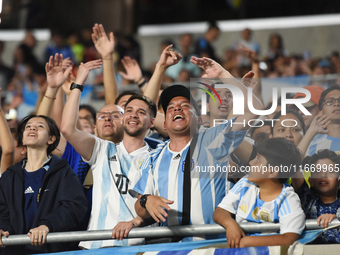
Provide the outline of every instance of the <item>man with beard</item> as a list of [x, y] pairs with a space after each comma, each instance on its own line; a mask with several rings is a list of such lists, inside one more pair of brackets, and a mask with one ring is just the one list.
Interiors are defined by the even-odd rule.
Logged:
[[324, 134], [319, 134], [315, 135], [308, 148], [305, 156], [311, 156], [317, 152], [322, 149], [328, 149], [335, 152], [340, 153], [340, 85], [334, 85], [322, 92], [319, 102], [318, 106], [323, 115], [325, 115], [330, 118], [331, 122], [327, 127], [328, 133]]
[[[123, 111], [119, 106], [113, 105], [105, 105], [97, 114], [97, 119], [95, 130], [97, 137], [77, 129], [76, 124], [82, 87], [87, 77], [88, 72], [82, 71], [85, 67], [81, 63], [75, 82], [71, 86], [71, 93], [65, 105], [62, 118], [61, 131], [64, 136], [68, 141], [91, 167], [93, 174], [93, 203], [88, 230], [99, 230], [113, 228], [113, 237], [118, 240], [94, 241], [85, 241], [80, 243], [80, 247], [88, 249], [117, 246], [125, 246], [135, 244], [141, 244], [144, 239], [136, 239], [122, 240], [132, 227], [141, 225], [143, 220], [136, 215], [134, 208], [135, 199], [128, 194], [128, 186], [138, 174], [137, 167], [148, 156], [149, 146], [143, 141], [147, 130], [153, 126], [154, 119], [156, 115], [156, 106], [150, 99], [144, 96], [140, 95], [131, 96], [126, 104], [126, 111], [123, 115]], [[122, 142], [116, 144], [110, 141], [117, 140], [124, 135]]]

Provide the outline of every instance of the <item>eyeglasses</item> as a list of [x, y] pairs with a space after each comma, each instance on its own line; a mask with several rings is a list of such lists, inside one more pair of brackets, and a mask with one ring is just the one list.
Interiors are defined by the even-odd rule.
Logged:
[[329, 98], [325, 100], [325, 105], [329, 106], [335, 104], [336, 100], [340, 105], [340, 97], [338, 98]]
[[121, 118], [121, 117], [123, 113], [119, 111], [113, 111], [111, 112], [98, 112], [97, 115], [97, 119], [100, 120], [105, 120], [106, 118], [113, 119], [117, 119]]

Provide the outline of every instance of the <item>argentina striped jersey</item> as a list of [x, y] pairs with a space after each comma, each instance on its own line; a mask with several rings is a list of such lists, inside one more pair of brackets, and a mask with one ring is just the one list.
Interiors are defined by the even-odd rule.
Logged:
[[326, 134], [316, 134], [309, 145], [308, 150], [307, 148], [306, 156], [311, 156], [319, 151], [319, 150], [328, 149], [332, 151], [334, 151], [340, 154], [340, 137], [333, 137]]
[[[214, 211], [229, 189], [229, 185], [226, 168], [228, 164], [230, 154], [242, 141], [247, 131], [230, 131], [231, 126], [227, 124], [222, 124], [209, 129], [201, 130], [198, 137], [191, 164], [191, 224], [213, 224], [212, 216]], [[138, 194], [151, 194], [160, 196], [175, 201], [170, 205], [171, 209], [168, 213], [167, 221], [161, 224], [165, 226], [180, 225], [182, 221], [183, 189], [184, 166], [186, 155], [189, 149], [189, 143], [181, 151], [177, 152], [172, 151], [169, 147], [170, 141], [166, 141], [158, 146], [141, 165], [142, 176], [130, 192], [133, 196], [138, 196]]]
[[273, 222], [280, 223], [280, 234], [289, 233], [294, 233], [301, 234], [305, 226], [305, 216], [301, 206], [300, 200], [298, 196], [290, 185], [284, 184], [281, 192], [279, 196], [273, 200], [268, 202], [265, 202], [259, 198], [259, 188], [253, 183], [248, 180], [248, 174], [235, 184], [235, 185], [218, 206], [219, 207], [233, 214], [236, 214], [236, 220], [238, 223], [243, 222], [255, 222], [259, 223], [264, 222]]
[[[92, 169], [93, 173], [93, 202], [88, 230], [97, 230], [112, 229], [121, 221], [130, 221], [137, 216], [134, 207], [136, 199], [128, 193], [128, 187], [135, 178], [138, 180], [141, 173], [137, 171], [142, 161], [148, 156], [149, 150], [149, 146], [147, 145], [129, 154], [126, 150], [123, 141], [117, 145], [113, 143], [96, 137], [96, 141], [91, 158], [88, 162]], [[117, 246], [138, 245], [143, 243], [143, 239], [126, 239], [119, 241], [113, 239], [102, 241], [82, 241], [79, 246], [88, 249]]]

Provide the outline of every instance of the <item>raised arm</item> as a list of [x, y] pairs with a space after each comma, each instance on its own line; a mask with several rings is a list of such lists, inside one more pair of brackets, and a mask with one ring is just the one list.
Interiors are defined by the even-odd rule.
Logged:
[[[198, 58], [193, 56], [191, 58], [191, 62], [196, 65], [202, 68], [206, 72], [202, 76], [202, 78], [217, 78], [222, 80], [222, 82], [226, 82], [239, 88], [244, 96], [244, 116], [238, 116], [235, 122], [242, 124], [236, 124], [232, 126], [232, 131], [244, 130], [248, 129], [247, 121], [258, 118], [258, 116], [250, 111], [248, 107], [248, 94], [247, 87], [235, 79], [231, 74], [215, 61], [211, 59], [207, 58]], [[263, 105], [257, 97], [252, 93], [252, 99], [254, 108], [258, 110], [263, 110]], [[243, 122], [246, 125], [242, 125]]]
[[[331, 123], [330, 118], [325, 115], [322, 115], [320, 112], [313, 120], [310, 125], [306, 133], [300, 142], [297, 147], [300, 151], [302, 158], [303, 159], [310, 143], [316, 134], [320, 133], [322, 134], [326, 134], [330, 131], [328, 129], [327, 131], [327, 126]], [[299, 193], [299, 191], [304, 181], [304, 178], [302, 172], [298, 171], [292, 176], [292, 185], [295, 191], [295, 192]]]
[[172, 49], [172, 45], [170, 45], [165, 48], [161, 54], [159, 61], [157, 62], [155, 70], [144, 92], [144, 95], [149, 97], [154, 103], [157, 103], [158, 95], [162, 81], [164, 77], [165, 72], [167, 68], [178, 63], [182, 58], [181, 54]]
[[[60, 127], [61, 117], [61, 112], [59, 117], [53, 116], [53, 112], [56, 112], [53, 108], [57, 107], [62, 108], [62, 105], [57, 104], [63, 104], [63, 94], [60, 88], [70, 74], [73, 66], [70, 66], [63, 68], [63, 62], [64, 62], [62, 54], [57, 53], [54, 57], [50, 55], [49, 62], [45, 66], [47, 81], [48, 86], [40, 104], [37, 110], [37, 115], [44, 115], [49, 117], [53, 117], [53, 119], [60, 119], [58, 122], [58, 126]], [[62, 135], [57, 149], [52, 152], [60, 158], [63, 154], [66, 146], [66, 140]], [[65, 61], [68, 62], [68, 60]]]
[[[165, 72], [167, 68], [178, 63], [182, 58], [181, 54], [176, 52], [172, 49], [172, 45], [168, 45], [163, 51], [157, 64], [154, 72], [151, 78], [144, 91], [144, 95], [149, 97], [156, 105], [158, 101], [158, 97], [160, 89]], [[164, 114], [158, 113], [155, 120], [154, 125], [157, 130], [163, 137], [167, 137], [168, 135], [164, 128], [164, 121], [165, 119]]]
[[57, 97], [58, 90], [66, 80], [72, 70], [72, 66], [69, 66], [64, 72], [62, 68], [63, 56], [56, 53], [54, 59], [51, 55], [48, 62], [45, 66], [47, 81], [48, 86], [44, 96], [41, 102], [37, 111], [37, 115], [43, 115], [51, 117], [52, 115], [52, 111], [54, 103]]
[[[67, 101], [64, 108], [60, 130], [63, 135], [67, 140], [84, 159], [90, 160], [94, 146], [95, 142], [95, 138], [90, 134], [84, 131], [79, 130], [76, 126], [77, 121], [78, 117], [80, 96], [82, 92], [78, 88], [72, 90]], [[85, 63], [86, 64], [81, 63], [78, 70], [77, 76], [75, 82], [76, 84], [83, 85], [90, 71], [90, 70], [100, 68], [101, 64], [101, 60], [95, 60]]]
[[255, 79], [258, 83], [253, 91], [255, 96], [263, 103], [262, 94], [262, 87], [260, 79], [261, 77], [260, 67], [259, 66], [260, 62], [256, 52], [248, 48], [244, 45], [241, 45], [239, 51], [251, 61], [252, 65], [252, 70], [254, 73], [254, 77]]
[[105, 100], [106, 104], [114, 104], [115, 100], [118, 96], [118, 90], [115, 73], [114, 66], [113, 58], [114, 46], [115, 46], [114, 41], [114, 36], [111, 31], [108, 39], [106, 33], [102, 24], [95, 24], [93, 28], [92, 39], [96, 49], [102, 57], [103, 67], [103, 74], [105, 94]]
[[123, 78], [133, 82], [134, 83], [138, 85], [142, 92], [144, 92], [147, 85], [147, 82], [145, 78], [143, 78], [142, 73], [142, 71], [137, 61], [128, 56], [125, 56], [121, 61], [126, 73], [120, 71], [119, 73], [120, 73]]
[[[6, 171], [8, 167], [14, 164], [14, 141], [4, 114], [4, 113], [1, 106], [0, 109], [0, 130], [1, 130], [0, 134], [0, 138], [2, 150], [1, 161], [0, 168], [1, 166], [1, 174], [2, 174]], [[0, 87], [0, 106], [1, 104], [1, 96], [2, 92]]]

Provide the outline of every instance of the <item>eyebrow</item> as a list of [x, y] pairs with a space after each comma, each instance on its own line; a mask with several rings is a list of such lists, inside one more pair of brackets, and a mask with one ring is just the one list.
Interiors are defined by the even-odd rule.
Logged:
[[110, 114], [117, 113], [122, 114], [122, 112], [118, 111], [113, 111], [109, 112], [97, 112], [97, 114]]
[[[46, 126], [47, 125], [43, 122], [37, 122], [38, 124], [42, 124]], [[26, 125], [28, 124], [32, 124], [32, 122], [27, 122]]]
[[[184, 100], [180, 102], [181, 104], [184, 103], [189, 103], [190, 104], [192, 102], [188, 101], [184, 101]], [[168, 107], [169, 106], [175, 104], [173, 103], [169, 103]]]
[[[138, 108], [137, 110], [141, 110], [145, 112], [146, 112], [146, 110], [142, 108]], [[132, 109], [134, 108], [130, 106], [125, 109], [127, 110], [128, 109]]]

